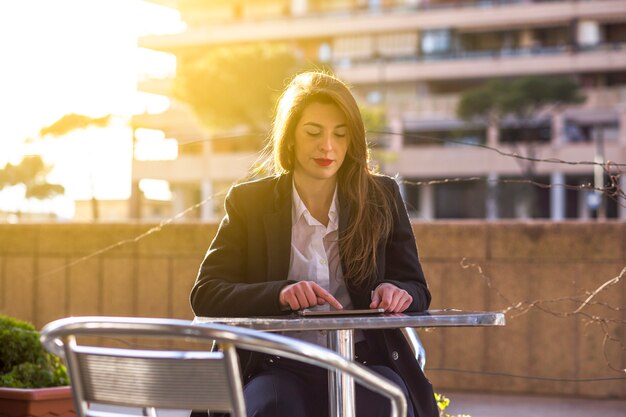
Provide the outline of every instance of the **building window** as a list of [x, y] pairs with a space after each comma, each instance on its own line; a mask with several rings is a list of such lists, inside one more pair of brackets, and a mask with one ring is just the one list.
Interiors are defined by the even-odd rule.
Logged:
[[[543, 48], [556, 47], [562, 47], [568, 45], [570, 38], [570, 32], [568, 27], [553, 27], [549, 28], [534, 29], [534, 38], [538, 46]], [[580, 37], [579, 40], [580, 43]]]
[[327, 42], [323, 42], [319, 47], [318, 52], [318, 57], [321, 62], [327, 62], [331, 61], [332, 57], [332, 49], [331, 45]]
[[[498, 217], [503, 219], [510, 218], [550, 218], [550, 189], [537, 187], [531, 183], [518, 181], [526, 179], [519, 177], [502, 177], [497, 187], [497, 195]], [[546, 176], [533, 176], [532, 181], [543, 184], [550, 184], [550, 179]], [[512, 182], [507, 182], [507, 180], [512, 180]]]
[[618, 23], [614, 24], [608, 24], [604, 26], [604, 34], [605, 34], [604, 38], [607, 43], [621, 43], [626, 42], [626, 23]]
[[441, 219], [485, 218], [486, 212], [485, 212], [487, 189], [486, 182], [476, 182], [443, 184], [434, 186], [435, 196], [435, 217]]
[[420, 190], [421, 186], [413, 184], [413, 182], [417, 182], [421, 179], [410, 179], [404, 186], [404, 200], [408, 213], [411, 218], [415, 218], [420, 216], [419, 210], [422, 198], [422, 194]]
[[424, 146], [428, 145], [451, 146], [463, 146], [477, 144], [486, 144], [486, 132], [485, 128], [479, 127], [468, 127], [466, 128], [456, 128], [424, 130], [406, 130], [404, 138], [404, 146]]
[[601, 36], [600, 27], [598, 22], [592, 21], [582, 21], [578, 23], [577, 32], [577, 40], [579, 45], [585, 47], [589, 47], [597, 45], [601, 43]]
[[137, 128], [134, 132], [134, 159], [138, 161], [151, 161], [174, 160], [178, 157], [179, 149], [178, 142], [174, 139], [166, 138], [164, 133], [160, 130], [141, 128]]
[[384, 57], [415, 56], [418, 48], [418, 36], [416, 32], [399, 32], [380, 35], [376, 38], [376, 52], [379, 56]]
[[372, 57], [374, 53], [374, 40], [372, 36], [367, 35], [363, 36], [354, 36], [337, 38], [333, 42], [332, 53], [334, 62], [342, 62], [346, 60], [363, 59], [367, 59]]
[[[570, 175], [566, 176], [566, 184], [570, 186], [581, 187], [577, 189], [567, 189], [565, 194], [566, 204], [566, 218], [570, 219], [589, 218], [597, 218], [599, 209], [594, 205], [590, 205], [595, 199], [589, 198], [593, 191], [582, 187], [594, 184], [593, 174], [583, 175]], [[602, 203], [604, 204], [605, 212], [607, 218], [617, 218], [618, 214], [618, 202], [614, 199], [604, 196]], [[610, 187], [611, 185], [609, 178], [605, 176], [604, 187]]]
[[539, 142], [542, 143], [547, 143], [551, 141], [552, 127], [548, 121], [534, 123], [530, 122], [526, 125], [519, 125], [505, 126], [500, 129], [500, 137], [499, 139], [501, 143]]
[[422, 33], [421, 42], [421, 50], [424, 55], [433, 55], [446, 53], [451, 51], [452, 47], [452, 42], [451, 31], [448, 29], [436, 29], [434, 30], [427, 30]]
[[597, 140], [612, 141], [617, 142], [619, 139], [619, 124], [617, 121], [604, 123], [600, 122], [579, 122], [575, 120], [566, 120], [565, 125], [565, 131], [566, 141], [572, 143], [587, 143]]

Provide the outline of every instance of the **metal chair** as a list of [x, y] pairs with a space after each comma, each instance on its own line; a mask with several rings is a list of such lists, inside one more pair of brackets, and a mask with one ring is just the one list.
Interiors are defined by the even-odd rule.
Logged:
[[[156, 416], [156, 408], [179, 410], [209, 410], [215, 412], [229, 412], [232, 417], [246, 417], [239, 363], [235, 349], [239, 348], [288, 358], [332, 370], [339, 370], [352, 376], [356, 382], [389, 398], [391, 402], [391, 417], [406, 417], [407, 404], [403, 393], [396, 385], [357, 363], [352, 362], [325, 348], [279, 335], [224, 325], [192, 325], [189, 321], [167, 319], [107, 317], [76, 317], [54, 321], [45, 326], [41, 333], [41, 340], [48, 351], [65, 358], [70, 376], [76, 410], [79, 417], [109, 417], [127, 415], [93, 410], [93, 403], [129, 407], [142, 408], [145, 416]], [[206, 344], [206, 350], [186, 350], [131, 348], [116, 348], [79, 344], [77, 338], [82, 336], [133, 338], [183, 339]], [[219, 350], [210, 351], [214, 341]]]

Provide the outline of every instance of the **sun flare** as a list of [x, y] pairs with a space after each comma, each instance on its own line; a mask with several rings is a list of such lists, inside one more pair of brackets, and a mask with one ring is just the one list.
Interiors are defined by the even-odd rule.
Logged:
[[[94, 190], [100, 198], [128, 199], [130, 192], [130, 153], [132, 132], [127, 123], [132, 114], [150, 108], [149, 97], [137, 93], [136, 83], [141, 74], [163, 71], [159, 66], [172, 66], [172, 58], [148, 56], [137, 47], [137, 37], [142, 34], [181, 31], [178, 13], [165, 7], [138, 0], [22, 0], [0, 3], [0, 52], [3, 64], [0, 70], [0, 110], [4, 117], [0, 142], [0, 169], [8, 162], [17, 162], [26, 154], [41, 154], [48, 163], [55, 166], [49, 179], [65, 185], [67, 198], [89, 198]], [[39, 139], [39, 130], [69, 113], [74, 113], [97, 117], [109, 114], [114, 115], [110, 127], [105, 129], [84, 129], [66, 137]], [[96, 153], [98, 163], [89, 163], [89, 154]], [[85, 172], [85, 165], [90, 165], [92, 173]], [[94, 180], [92, 185], [85, 179], [91, 175]], [[3, 193], [1, 199], [11, 198]]]

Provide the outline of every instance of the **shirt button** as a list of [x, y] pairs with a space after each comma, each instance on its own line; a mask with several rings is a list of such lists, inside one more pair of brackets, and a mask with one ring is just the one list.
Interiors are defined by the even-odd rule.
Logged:
[[394, 360], [398, 360], [399, 356], [398, 352], [397, 351], [393, 351], [392, 354], [393, 361]]
[[320, 259], [320, 264], [325, 265], [327, 264], [327, 260], [325, 259]]

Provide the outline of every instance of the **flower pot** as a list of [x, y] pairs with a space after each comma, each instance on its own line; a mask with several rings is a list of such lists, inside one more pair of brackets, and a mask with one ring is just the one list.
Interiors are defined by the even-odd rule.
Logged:
[[73, 403], [71, 389], [69, 386], [31, 389], [21, 389], [0, 387], [0, 417], [72, 417], [76, 416]]

